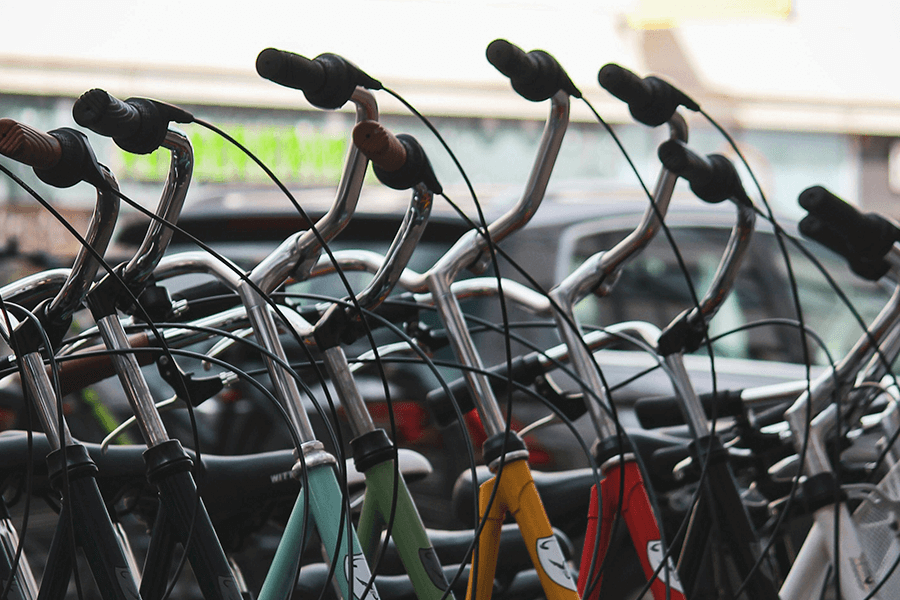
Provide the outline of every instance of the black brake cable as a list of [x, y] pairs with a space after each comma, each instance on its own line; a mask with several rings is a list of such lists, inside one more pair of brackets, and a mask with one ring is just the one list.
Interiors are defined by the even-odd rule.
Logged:
[[[790, 260], [781, 237], [783, 230], [778, 224], [755, 175], [748, 162], [731, 136], [704, 110], [699, 111], [723, 136], [739, 158], [749, 173], [768, 213], [768, 220], [772, 223], [780, 247], [784, 257], [797, 313], [801, 324], [803, 323], [802, 310]], [[876, 353], [887, 367], [887, 371], [893, 375], [881, 350], [874, 342], [860, 315], [831, 278], [826, 276], [826, 279], [861, 325], [866, 336], [873, 345]], [[833, 542], [835, 550], [835, 565], [840, 561], [840, 527], [838, 526], [839, 486], [835, 488], [835, 538]], [[809, 369], [811, 362], [805, 337], [801, 335], [805, 363], [808, 367], [807, 374], [807, 394], [810, 394], [811, 376]], [[809, 429], [807, 424], [800, 460], [801, 473], [805, 463]], [[840, 438], [840, 406], [841, 398], [835, 393], [834, 402], [837, 413], [836, 418], [837, 434]], [[840, 590], [840, 570], [836, 569], [834, 575], [836, 588]], [[807, 421], [811, 421], [811, 403], [807, 402]], [[824, 269], [818, 261], [810, 258], [814, 265], [824, 273]], [[797, 488], [797, 481], [787, 502], [792, 502]], [[758, 562], [754, 567], [754, 572], [759, 567]], [[746, 587], [746, 580], [740, 589]]]
[[[396, 99], [423, 123], [428, 128], [448, 154], [462, 177], [475, 207], [480, 225], [476, 227], [444, 193], [440, 194], [478, 233], [484, 240], [487, 252], [498, 283], [498, 300], [504, 332], [508, 331], [509, 320], [506, 299], [503, 291], [500, 267], [497, 257], [498, 248], [491, 238], [488, 224], [474, 188], [464, 168], [443, 137], [430, 121], [397, 92], [384, 86], [384, 91]], [[487, 520], [490, 508], [493, 504], [500, 487], [499, 483], [506, 461], [507, 447], [510, 431], [510, 422], [512, 414], [512, 394], [511, 389], [507, 392], [506, 407], [505, 429], [496, 472], [496, 483], [493, 487], [477, 532], [479, 534]], [[510, 340], [504, 334], [504, 349], [507, 361], [507, 367], [511, 370], [512, 352]], [[478, 559], [472, 562], [472, 573], [469, 577], [473, 582], [477, 580]], [[472, 468], [473, 479], [477, 481], [474, 462]], [[479, 511], [477, 498], [475, 498], [475, 514]], [[450, 594], [449, 587], [444, 595], [445, 599]], [[472, 594], [476, 594], [474, 582]], [[477, 544], [475, 551], [477, 557]]]
[[[131, 289], [127, 286], [113, 267], [92, 247], [85, 240], [59, 212], [21, 179], [0, 163], [0, 170], [26, 191], [65, 228], [104, 270], [119, 284], [121, 288], [133, 302], [136, 309], [140, 312], [162, 348], [164, 353], [174, 362], [174, 358], [171, 354], [162, 336]], [[202, 462], [199, 446], [199, 438], [192, 406], [187, 402], [194, 440], [196, 446], [196, 459], [198, 463]], [[192, 513], [191, 525], [186, 546], [190, 544], [200, 498], [198, 493], [195, 509]], [[133, 206], [140, 206], [110, 185], [107, 190]], [[184, 563], [186, 553], [182, 558], [175, 573], [180, 573]], [[169, 596], [174, 588], [174, 580], [173, 584], [164, 595], [163, 600]]]
[[[286, 187], [266, 165], [238, 141], [217, 127], [203, 120], [194, 118], [195, 123], [216, 133], [237, 147], [259, 166], [289, 200], [305, 221], [310, 224], [310, 229], [331, 262], [337, 275], [348, 292], [348, 296], [355, 310], [361, 313], [362, 309], [350, 284], [328, 245], [304, 210]], [[396, 445], [394, 451], [394, 481], [390, 515], [386, 528], [387, 533], [384, 543], [385, 550], [393, 527], [399, 483], [399, 466]], [[388, 407], [388, 415], [391, 434], [395, 439], [397, 435], [389, 387], [383, 367], [378, 367]], [[333, 415], [337, 412], [321, 371], [316, 367], [316, 374], [323, 383], [322, 389]], [[377, 345], [365, 319], [361, 319], [365, 335], [377, 357]], [[307, 358], [312, 362], [312, 355], [283, 317], [281, 317], [289, 331], [307, 354]], [[349, 499], [343, 503], [340, 521], [350, 527], [349, 512]], [[346, 488], [346, 474], [342, 459], [338, 466], [338, 474], [341, 482]], [[337, 446], [342, 457], [344, 447], [340, 428], [336, 428]], [[375, 569], [373, 567], [371, 579], [364, 590], [363, 595], [373, 586]], [[328, 579], [332, 577], [337, 562], [332, 557]], [[342, 543], [343, 527], [337, 538], [336, 549]], [[348, 553], [352, 555], [351, 541], [347, 539]], [[320, 596], [320, 600], [324, 597], [324, 588]]]
[[[455, 156], [452, 152], [449, 147], [430, 122], [413, 108], [406, 101], [393, 91], [389, 89], [385, 89], [388, 93], [392, 95], [396, 98], [408, 108], [418, 117], [422, 120], [425, 124], [436, 136], [440, 142], [448, 152], [456, 165], [462, 172], [462, 169], [458, 161]], [[493, 253], [496, 248], [497, 253], [505, 256], [505, 258], [515, 266], [519, 272], [526, 276], [526, 277], [532, 285], [534, 285], [533, 280], [526, 275], [528, 274], [522, 273], [521, 268], [515, 265], [513, 261], [510, 261], [509, 257], [505, 255], [501, 248], [493, 246], [488, 239], [488, 245], [492, 252]], [[696, 294], [690, 281], [690, 276], [685, 269], [684, 273], [688, 282], [689, 287], [693, 298], [694, 298], [695, 305], [699, 305]], [[608, 385], [605, 381], [603, 375], [595, 361], [595, 368], [597, 368], [604, 386], [608, 390]], [[619, 142], [614, 133], [607, 125], [608, 129], [617, 143], [624, 154], [624, 149]], [[470, 193], [474, 196], [474, 191], [468, 179], [463, 172], [463, 176], [466, 182], [469, 187]], [[620, 436], [625, 433], [617, 419], [614, 419], [617, 424], [617, 428]], [[652, 504], [654, 509], [659, 515], [658, 508], [655, 502], [655, 498], [652, 498], [652, 490], [650, 494]], [[469, 220], [462, 212], [459, 208], [452, 204], [451, 204], [464, 219]], [[669, 568], [665, 556], [661, 564], [665, 567], [663, 568]], [[511, 360], [511, 352], [507, 347], [508, 365]], [[652, 203], [652, 196], [647, 189], [641, 180], [641, 184], [644, 189], [651, 198]], [[624, 493], [624, 486], [620, 485], [620, 500], [621, 500], [621, 495]], [[624, 446], [620, 441], [620, 455], [624, 450]], [[634, 169], [634, 166], [629, 157], [627, 157], [627, 153], [625, 153], [626, 157]], [[502, 299], [502, 289], [501, 292], [501, 306], [504, 306]], [[618, 525], [618, 516], [622, 513], [618, 512], [616, 522]], [[676, 255], [680, 257], [678, 253], [677, 248], [675, 248]], [[642, 468], [644, 467], [640, 462], [640, 458], [637, 459]], [[569, 322], [569, 326], [574, 327], [574, 324], [570, 323]], [[504, 327], [508, 323], [504, 320]], [[536, 286], [536, 289], [541, 289], [540, 286]], [[506, 315], [504, 311], [503, 315], [505, 320]], [[558, 308], [554, 304], [554, 308], [558, 310]], [[620, 477], [624, 477], [624, 473], [622, 473]], [[600, 120], [601, 122], [605, 124], [601, 118]], [[615, 412], [615, 408], [613, 406], [613, 412]], [[639, 181], [641, 177], [638, 175]], [[476, 199], [476, 207], [478, 205]], [[665, 229], [665, 225], [663, 222], [663, 226]], [[552, 298], [550, 303], [553, 303]], [[637, 174], [636, 168], [635, 173]], [[589, 107], [591, 105], [588, 103]], [[494, 264], [496, 265], [496, 260]], [[619, 504], [621, 507], [621, 502]], [[682, 263], [683, 270], [684, 268]], [[599, 115], [597, 115], [599, 119]], [[483, 223], [483, 216], [482, 221]], [[486, 225], [485, 228], [486, 231]]]

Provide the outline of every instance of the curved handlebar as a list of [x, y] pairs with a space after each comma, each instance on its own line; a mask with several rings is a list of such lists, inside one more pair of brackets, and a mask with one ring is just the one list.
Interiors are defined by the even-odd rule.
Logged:
[[[310, 229], [298, 233], [285, 240], [280, 246], [255, 267], [248, 275], [251, 281], [268, 294], [282, 283], [292, 272], [298, 281], [305, 280], [315, 265], [323, 245]], [[351, 143], [334, 202], [328, 213], [315, 224], [321, 238], [327, 243], [344, 228], [355, 211], [365, 174], [368, 159]], [[351, 98], [357, 106], [357, 122], [378, 119], [378, 109], [374, 97], [365, 89], [357, 87]]]
[[802, 235], [820, 244], [845, 258], [850, 268], [856, 275], [871, 281], [877, 281], [890, 270], [890, 264], [884, 259], [871, 259], [862, 256], [856, 249], [851, 246], [844, 235], [836, 228], [812, 214], [809, 214], [798, 223], [798, 229]]
[[324, 53], [312, 60], [293, 53], [268, 47], [257, 56], [256, 69], [259, 75], [283, 86], [301, 90], [312, 105], [326, 109], [338, 109], [350, 100], [356, 88], [382, 89], [382, 83], [368, 75], [351, 62], [336, 54]]
[[[60, 291], [49, 304], [46, 313], [51, 322], [66, 320], [76, 311], [90, 288], [101, 264], [83, 246], [78, 252], [68, 279]], [[104, 169], [106, 184], [103, 188], [97, 187], [97, 200], [85, 238], [87, 245], [94, 249], [100, 257], [104, 255], [110, 241], [118, 215], [119, 207], [118, 186], [112, 174]]]
[[399, 170], [406, 163], [407, 157], [406, 147], [385, 127], [376, 121], [363, 121], [355, 125], [352, 132], [353, 142], [370, 161], [385, 171], [391, 172]]
[[688, 181], [692, 190], [697, 197], [708, 203], [717, 203], [730, 198], [749, 205], [750, 201], [731, 161], [719, 154], [713, 154], [703, 157], [690, 150], [683, 142], [676, 140], [668, 140], [661, 144], [658, 150], [659, 159], [667, 169]]
[[70, 187], [84, 180], [98, 188], [106, 186], [105, 168], [98, 163], [85, 135], [78, 131], [68, 128], [61, 128], [45, 133], [11, 119], [0, 119], [0, 153], [32, 167], [38, 178], [49, 185], [60, 188]]
[[876, 213], [863, 213], [822, 187], [814, 186], [803, 191], [797, 201], [813, 218], [814, 222], [818, 222], [832, 234], [845, 242], [843, 251], [832, 248], [844, 255], [849, 260], [860, 259], [866, 261], [881, 261], [896, 241], [900, 241], [900, 228]]
[[497, 39], [490, 43], [486, 51], [487, 59], [499, 71], [510, 79], [513, 89], [526, 99], [537, 102], [549, 99], [560, 91], [577, 98], [582, 97], [580, 92], [556, 60], [549, 54], [541, 50], [534, 50], [526, 53], [518, 47], [503, 39]]
[[58, 140], [53, 136], [35, 129], [11, 119], [0, 119], [0, 153], [12, 159], [35, 168], [44, 169], [50, 169], [56, 166], [62, 158], [62, 149]]
[[635, 120], [643, 124], [654, 127], [669, 121], [680, 105], [692, 111], [699, 111], [699, 105], [685, 94], [664, 80], [651, 76], [642, 79], [631, 71], [613, 63], [609, 63], [599, 70], [598, 77], [599, 84], [614, 96], [628, 104], [629, 110]]
[[669, 140], [660, 145], [659, 156], [666, 168], [688, 179], [695, 194], [706, 202], [719, 202], [727, 198], [732, 200], [737, 208], [737, 221], [732, 230], [728, 243], [709, 288], [698, 307], [687, 310], [676, 318], [664, 331], [659, 340], [658, 349], [663, 356], [697, 349], [705, 337], [706, 324], [715, 314], [731, 290], [743, 257], [748, 247], [755, 223], [756, 215], [752, 202], [744, 191], [734, 167], [727, 158], [720, 155], [709, 155], [705, 159], [693, 153], [681, 141]]
[[[118, 214], [119, 204], [116, 181], [108, 169], [98, 163], [85, 135], [73, 129], [63, 128], [44, 133], [10, 119], [0, 119], [0, 153], [33, 166], [35, 173], [42, 181], [56, 187], [70, 187], [81, 181], [85, 181], [97, 188], [97, 200], [85, 238], [87, 244], [102, 258], [110, 241]], [[64, 323], [80, 305], [99, 268], [100, 262], [83, 246], [78, 252], [68, 278], [58, 293], [45, 308], [45, 315], [49, 323]]]
[[[606, 296], [615, 280], [615, 273], [633, 256], [650, 242], [659, 230], [662, 221], [665, 217], [678, 176], [664, 167], [659, 174], [653, 195], [653, 202], [649, 203], [637, 227], [610, 250], [598, 253], [587, 259], [572, 273], [556, 286], [551, 293], [556, 301], [570, 314], [572, 307], [592, 292]], [[674, 113], [669, 122], [671, 140], [686, 141], [688, 136], [687, 124], [679, 114]]]
[[180, 215], [192, 177], [193, 163], [193, 151], [189, 140], [183, 133], [169, 129], [161, 145], [171, 151], [171, 158], [169, 171], [156, 213], [164, 222], [152, 220], [139, 249], [123, 269], [122, 278], [130, 285], [140, 285], [148, 279], [164, 254], [174, 234], [174, 229], [164, 223], [176, 223]]
[[407, 134], [394, 135], [379, 123], [372, 121], [364, 121], [355, 126], [353, 132], [354, 144], [373, 162], [373, 170], [381, 183], [394, 189], [411, 189], [421, 182], [433, 193], [442, 193], [442, 187], [438, 181], [424, 150], [415, 138]]
[[86, 92], [80, 96], [73, 106], [73, 117], [78, 124], [91, 130], [100, 135], [112, 138], [124, 150], [137, 154], [149, 154], [164, 144], [170, 122], [189, 123], [194, 122], [194, 117], [188, 112], [173, 105], [145, 98], [132, 98], [122, 101], [101, 89], [96, 88]]

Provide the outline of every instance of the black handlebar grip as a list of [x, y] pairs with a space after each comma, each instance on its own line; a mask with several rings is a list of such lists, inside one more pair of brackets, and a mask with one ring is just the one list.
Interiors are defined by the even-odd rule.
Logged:
[[[900, 241], [900, 229], [876, 213], [863, 213], [830, 192], [822, 186], [813, 186], [803, 191], [798, 198], [799, 204], [820, 221], [826, 223], [846, 239], [850, 251], [855, 253], [864, 260], [875, 261], [882, 259], [896, 241]], [[853, 259], [845, 254], [849, 261]]]
[[301, 90], [309, 102], [315, 106], [326, 109], [336, 109], [348, 102], [357, 86], [372, 89], [382, 89], [382, 83], [368, 75], [351, 62], [335, 54], [325, 53], [311, 60], [293, 53], [268, 47], [257, 56], [256, 69], [259, 75], [283, 86]]
[[304, 91], [317, 91], [325, 84], [325, 72], [322, 64], [293, 53], [272, 48], [266, 48], [258, 56], [256, 62], [256, 70], [259, 75], [281, 85]]
[[81, 95], [73, 107], [73, 117], [78, 124], [104, 136], [111, 137], [119, 147], [126, 151], [137, 154], [149, 154], [158, 149], [163, 142], [168, 131], [170, 121], [181, 123], [193, 123], [194, 117], [188, 112], [173, 105], [145, 98], [132, 98], [122, 101], [100, 89], [93, 89]]
[[881, 258], [871, 259], [864, 257], [848, 244], [846, 237], [837, 229], [814, 214], [809, 214], [799, 222], [798, 227], [800, 233], [840, 255], [846, 259], [853, 272], [867, 280], [876, 281], [886, 274], [890, 267], [888, 263]]
[[442, 194], [442, 188], [435, 175], [424, 150], [415, 138], [407, 134], [394, 135], [377, 121], [362, 121], [353, 128], [353, 139], [356, 146], [373, 162], [373, 170], [380, 181], [385, 185], [394, 189], [405, 190], [424, 183], [432, 193]]
[[651, 76], [642, 79], [631, 71], [611, 62], [600, 69], [598, 76], [599, 84], [614, 96], [627, 104], [632, 115], [638, 122], [653, 127], [660, 125], [671, 119], [678, 107], [682, 106], [693, 111], [698, 111], [700, 107], [694, 100], [664, 80]]
[[[684, 424], [684, 417], [681, 408], [681, 400], [674, 396], [640, 398], [634, 405], [635, 413], [643, 428], [650, 429]], [[700, 395], [700, 399], [707, 417], [712, 418], [714, 408], [716, 418], [741, 415], [744, 411], [744, 407], [741, 397], [741, 390], [720, 390], [715, 397], [712, 393], [705, 393]]]
[[537, 102], [548, 99], [561, 90], [574, 97], [581, 98], [581, 93], [556, 60], [549, 54], [541, 50], [534, 50], [526, 53], [518, 47], [503, 39], [497, 39], [490, 43], [486, 51], [488, 61], [503, 74], [509, 78], [514, 90], [528, 100]]
[[536, 77], [537, 66], [532, 61], [528, 54], [517, 46], [503, 39], [498, 39], [491, 42], [487, 47], [486, 54], [489, 61], [500, 72], [511, 79], [519, 79], [530, 80]]
[[27, 165], [35, 168], [48, 169], [58, 164], [62, 155], [62, 149], [58, 140], [53, 136], [11, 119], [0, 119], [0, 154]]
[[679, 140], [667, 140], [658, 149], [659, 158], [666, 169], [688, 181], [692, 190], [697, 197], [709, 203], [716, 203], [731, 198], [747, 204], [751, 201], [744, 190], [739, 177], [731, 161], [719, 154], [713, 154], [703, 157], [696, 154]]
[[120, 100], [101, 89], [96, 88], [86, 92], [79, 97], [73, 106], [73, 116], [76, 123], [106, 137], [127, 136], [135, 135], [141, 126], [141, 116], [136, 107]]

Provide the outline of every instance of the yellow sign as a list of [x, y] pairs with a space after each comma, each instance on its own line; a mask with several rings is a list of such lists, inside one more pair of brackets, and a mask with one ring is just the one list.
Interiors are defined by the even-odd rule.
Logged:
[[786, 19], [791, 15], [792, 0], [637, 0], [635, 10], [627, 15], [628, 25], [634, 29], [664, 29], [676, 27], [684, 20], [695, 19], [738, 19], [761, 18]]

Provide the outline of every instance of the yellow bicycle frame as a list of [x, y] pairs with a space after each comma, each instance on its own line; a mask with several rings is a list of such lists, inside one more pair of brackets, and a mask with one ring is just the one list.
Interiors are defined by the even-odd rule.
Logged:
[[[491, 598], [498, 557], [501, 527], [507, 511], [513, 516], [517, 523], [548, 600], [579, 600], [575, 580], [567, 566], [557, 539], [554, 535], [542, 503], [535, 487], [527, 460], [520, 459], [504, 463], [501, 474], [493, 477], [481, 485], [479, 491], [479, 512], [482, 519], [489, 508], [486, 521], [479, 537], [479, 542], [473, 557], [472, 574], [469, 579], [466, 600], [482, 600], [487, 600]], [[491, 502], [491, 497], [496, 487], [496, 494]]]

